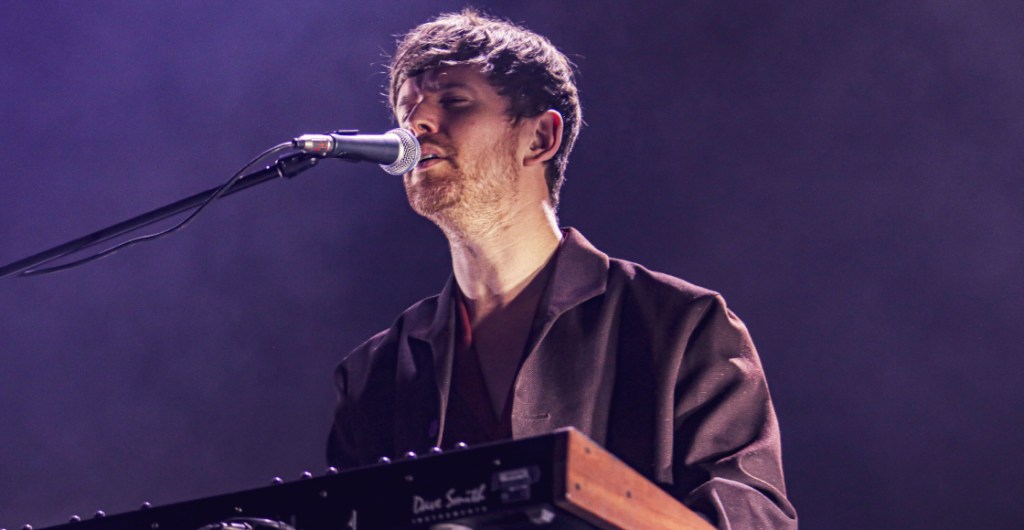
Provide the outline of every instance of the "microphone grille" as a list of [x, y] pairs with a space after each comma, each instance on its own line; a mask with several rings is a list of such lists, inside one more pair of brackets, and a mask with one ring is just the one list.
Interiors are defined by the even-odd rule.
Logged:
[[413, 169], [420, 159], [421, 151], [419, 143], [413, 134], [405, 129], [397, 128], [391, 130], [386, 133], [398, 137], [400, 144], [400, 148], [398, 156], [393, 164], [387, 165], [381, 165], [382, 169], [386, 172], [392, 175], [400, 176]]

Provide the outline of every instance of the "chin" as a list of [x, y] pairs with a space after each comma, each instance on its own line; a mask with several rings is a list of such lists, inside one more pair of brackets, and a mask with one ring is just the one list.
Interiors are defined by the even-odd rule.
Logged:
[[458, 207], [461, 194], [451, 186], [445, 186], [429, 185], [421, 180], [418, 184], [410, 185], [407, 181], [406, 190], [407, 198], [411, 207], [416, 213], [435, 221], [442, 217], [448, 217], [444, 214]]

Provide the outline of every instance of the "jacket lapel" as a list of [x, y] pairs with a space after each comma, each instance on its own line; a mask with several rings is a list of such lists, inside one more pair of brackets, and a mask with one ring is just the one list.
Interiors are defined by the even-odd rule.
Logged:
[[591, 362], [583, 344], [586, 330], [577, 319], [570, 319], [555, 341], [546, 341], [553, 328], [565, 314], [587, 301], [605, 293], [607, 286], [609, 258], [595, 248], [574, 228], [566, 228], [564, 234], [564, 239], [556, 255], [553, 270], [544, 294], [541, 298], [532, 327], [526, 355], [515, 382], [512, 416], [513, 436], [517, 438], [548, 432], [555, 428], [568, 425], [584, 426], [587, 422], [580, 415], [581, 409], [573, 406], [579, 389], [596, 387], [591, 384], [566, 384], [580, 377], [600, 377], [599, 371], [579, 371], [577, 364]]
[[418, 342], [420, 347], [427, 346], [431, 352], [428, 357], [432, 360], [433, 376], [437, 391], [437, 414], [426, 429], [426, 433], [432, 440], [435, 446], [440, 445], [443, 434], [452, 376], [452, 367], [454, 356], [455, 319], [454, 306], [456, 284], [453, 275], [448, 280], [437, 299], [435, 312], [430, 320], [424, 320], [411, 326], [408, 332], [410, 347]]

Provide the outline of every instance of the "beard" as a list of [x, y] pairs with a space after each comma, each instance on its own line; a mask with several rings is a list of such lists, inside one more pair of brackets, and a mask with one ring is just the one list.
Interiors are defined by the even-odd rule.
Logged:
[[443, 161], [430, 169], [416, 175], [412, 172], [406, 174], [403, 179], [408, 200], [414, 211], [438, 225], [443, 231], [452, 236], [463, 236], [495, 228], [507, 220], [509, 207], [517, 195], [516, 147], [515, 136], [511, 130], [495, 142], [477, 153], [460, 153], [452, 146], [435, 143], [446, 155]]

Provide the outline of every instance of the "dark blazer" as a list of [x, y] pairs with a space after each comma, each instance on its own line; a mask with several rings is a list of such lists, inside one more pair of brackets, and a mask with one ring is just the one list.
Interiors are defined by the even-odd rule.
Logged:
[[[721, 528], [796, 528], [796, 512], [785, 496], [778, 427], [761, 365], [746, 328], [716, 293], [629, 262], [608, 258], [570, 227], [556, 253], [550, 280], [538, 306], [524, 360], [514, 385], [511, 420], [514, 439], [539, 434], [569, 425], [577, 428]], [[341, 468], [369, 464], [380, 458], [442, 445], [452, 370], [456, 283], [450, 278], [440, 294], [413, 305], [389, 328], [353, 350], [335, 371], [339, 399], [328, 445], [328, 462]]]

